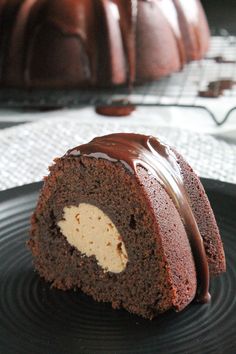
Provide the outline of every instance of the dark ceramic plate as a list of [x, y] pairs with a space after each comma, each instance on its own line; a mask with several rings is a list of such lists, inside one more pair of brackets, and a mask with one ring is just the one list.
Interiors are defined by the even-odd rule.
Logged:
[[212, 301], [206, 305], [191, 304], [187, 309], [180, 313], [169, 312], [152, 321], [145, 320], [122, 310], [112, 310], [109, 304], [96, 303], [89, 297], [79, 292], [64, 292], [52, 289], [33, 271], [30, 254], [25, 246], [29, 227], [29, 218], [35, 205], [39, 189], [42, 184], [34, 184], [6, 191], [0, 193], [0, 353], [35, 354], [39, 353], [48, 354], [62, 354], [85, 353], [93, 354], [146, 353], [170, 354], [175, 353], [214, 353], [231, 354], [236, 353], [236, 186], [210, 180], [202, 180], [205, 186], [215, 212], [224, 242], [227, 260], [227, 273], [212, 280], [211, 285]]

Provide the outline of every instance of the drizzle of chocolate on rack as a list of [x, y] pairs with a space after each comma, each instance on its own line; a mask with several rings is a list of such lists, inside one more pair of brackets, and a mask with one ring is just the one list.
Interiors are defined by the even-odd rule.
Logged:
[[121, 162], [130, 173], [137, 174], [137, 166], [142, 166], [154, 176], [165, 189], [174, 203], [183, 221], [190, 243], [196, 266], [198, 284], [196, 298], [198, 302], [207, 302], [210, 300], [209, 289], [209, 270], [207, 258], [202, 238], [195, 219], [184, 184], [181, 172], [176, 155], [170, 147], [162, 143], [155, 137], [136, 134], [118, 133], [96, 138], [90, 142], [68, 151], [67, 156], [86, 156], [98, 159], [104, 159], [115, 162]]
[[216, 63], [223, 64], [235, 64], [236, 62], [236, 60], [227, 59], [220, 55], [219, 56], [209, 57], [205, 58], [208, 60], [212, 60], [216, 62]]
[[198, 92], [198, 96], [200, 97], [213, 98], [217, 98], [224, 94], [224, 90], [231, 90], [233, 87], [235, 83], [236, 82], [230, 79], [219, 79], [221, 80], [212, 81], [209, 83], [206, 90], [200, 91]]
[[109, 116], [119, 117], [123, 117], [131, 115], [136, 109], [136, 107], [128, 101], [126, 100], [119, 100], [111, 102], [111, 105], [100, 105], [95, 108], [96, 113], [100, 115]]

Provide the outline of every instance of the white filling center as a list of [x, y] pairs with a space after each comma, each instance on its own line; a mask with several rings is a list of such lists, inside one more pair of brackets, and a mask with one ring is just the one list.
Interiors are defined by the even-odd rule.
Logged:
[[101, 210], [95, 206], [86, 203], [82, 203], [78, 206], [68, 206], [63, 209], [63, 219], [57, 222], [61, 232], [66, 238], [69, 243], [76, 248], [83, 254], [87, 256], [95, 256], [98, 263], [105, 271], [116, 273], [122, 272], [125, 268], [128, 261], [128, 256], [122, 239], [116, 227], [108, 216]]

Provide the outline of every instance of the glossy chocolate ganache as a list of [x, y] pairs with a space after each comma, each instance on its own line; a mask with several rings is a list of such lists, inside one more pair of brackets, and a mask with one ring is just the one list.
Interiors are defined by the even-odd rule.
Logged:
[[67, 156], [86, 156], [98, 159], [106, 159], [113, 162], [121, 162], [130, 173], [137, 174], [137, 166], [142, 166], [154, 176], [161, 184], [165, 189], [174, 203], [180, 215], [185, 227], [188, 236], [195, 262], [197, 274], [197, 289], [196, 300], [200, 302], [207, 302], [210, 300], [209, 289], [209, 267], [202, 237], [199, 231], [198, 226], [191, 208], [188, 196], [184, 186], [183, 180], [177, 157], [172, 149], [168, 146], [164, 144], [154, 137], [137, 134], [119, 133], [96, 138], [90, 142], [68, 151]]
[[50, 89], [104, 87], [123, 86], [132, 88], [133, 84], [141, 84], [162, 78], [180, 70], [189, 61], [202, 59], [208, 49], [210, 36], [207, 22], [201, 5], [200, 0], [69, 0], [0, 0], [0, 87]]

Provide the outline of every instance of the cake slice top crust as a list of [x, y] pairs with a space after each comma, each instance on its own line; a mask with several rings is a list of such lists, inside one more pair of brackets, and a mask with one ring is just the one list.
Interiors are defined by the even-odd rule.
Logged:
[[137, 167], [141, 166], [147, 170], [151, 175], [155, 177], [164, 188], [172, 200], [179, 213], [187, 233], [194, 257], [197, 274], [197, 278], [198, 287], [196, 297], [199, 302], [206, 302], [210, 300], [209, 289], [209, 270], [208, 261], [202, 237], [199, 230], [191, 205], [188, 194], [185, 188], [184, 182], [178, 160], [173, 150], [168, 146], [164, 144], [154, 137], [137, 134], [118, 133], [96, 138], [90, 142], [68, 151], [67, 156], [86, 156], [98, 159], [106, 159], [113, 162], [121, 162], [130, 173], [137, 174]]

